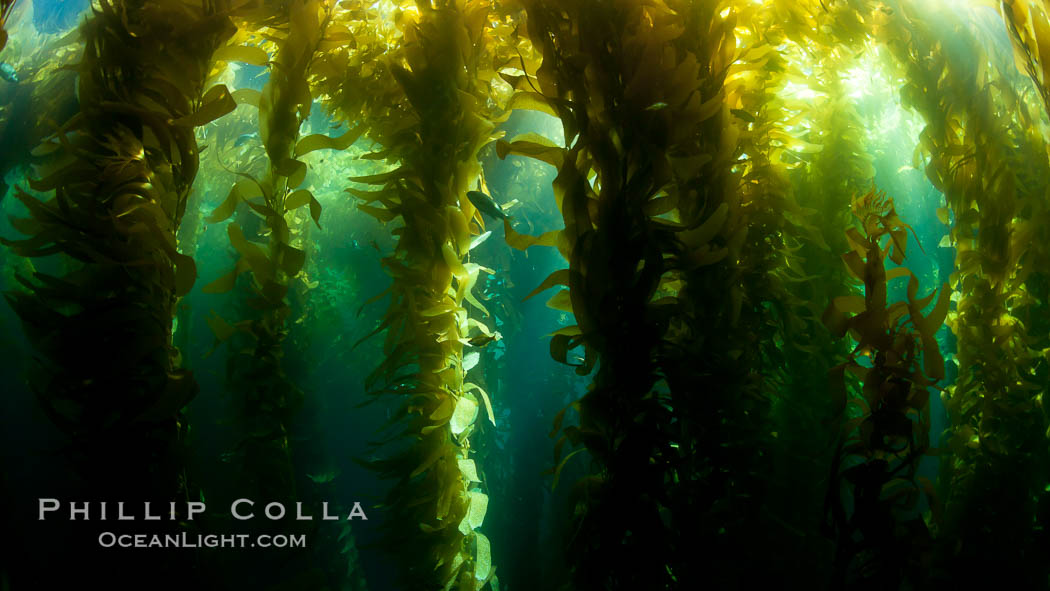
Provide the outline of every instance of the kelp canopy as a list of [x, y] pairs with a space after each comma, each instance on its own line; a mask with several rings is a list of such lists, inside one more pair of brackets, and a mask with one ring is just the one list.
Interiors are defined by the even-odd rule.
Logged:
[[[1036, 0], [96, 0], [69, 32], [34, 29], [48, 2], [0, 2], [0, 124], [7, 224], [2, 231], [5, 295], [22, 331], [11, 335], [11, 372], [28, 386], [76, 501], [151, 501], [173, 509], [157, 533], [232, 533], [239, 519], [226, 510], [193, 520], [188, 501], [212, 499], [339, 505], [342, 516], [358, 512], [350, 474], [368, 491], [367, 522], [248, 525], [250, 534], [304, 533], [308, 547], [257, 553], [157, 552], [125, 569], [81, 530], [57, 551], [87, 568], [89, 578], [262, 588], [464, 590], [535, 588], [580, 590], [738, 588], [919, 589], [1019, 581], [1024, 588], [1046, 588], [1050, 579], [1050, 461], [1044, 393], [1050, 383], [1050, 81], [1050, 7]], [[40, 580], [41, 561], [28, 547], [3, 567], [16, 590]], [[25, 474], [5, 466], [0, 490], [14, 499], [54, 496], [10, 484]], [[531, 299], [550, 290], [545, 309]]]

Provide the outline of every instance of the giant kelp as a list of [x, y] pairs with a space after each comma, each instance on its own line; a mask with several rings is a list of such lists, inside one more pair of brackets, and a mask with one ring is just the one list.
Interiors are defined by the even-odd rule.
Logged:
[[[907, 82], [901, 91], [902, 100], [922, 114], [927, 124], [920, 138], [927, 176], [944, 193], [951, 223], [951, 243], [957, 250], [956, 267], [951, 280], [958, 306], [947, 321], [958, 340], [958, 377], [943, 398], [953, 426], [939, 484], [944, 502], [938, 563], [948, 571], [961, 564], [980, 564], [983, 577], [999, 569], [1015, 571], [1022, 580], [1041, 581], [1046, 573], [1021, 557], [1034, 550], [1030, 527], [1035, 513], [1036, 494], [1045, 478], [1038, 468], [1046, 465], [1045, 417], [1038, 407], [1035, 371], [1038, 354], [1030, 349], [1026, 326], [1016, 315], [1029, 310], [1028, 282], [1042, 248], [1028, 238], [1045, 215], [1041, 202], [1045, 184], [1037, 171], [1046, 166], [1043, 139], [1026, 131], [1031, 114], [1009, 83], [1009, 67], [995, 59], [994, 44], [979, 38], [977, 30], [964, 21], [956, 23], [950, 38], [932, 25], [930, 9], [905, 3], [896, 12], [882, 13], [879, 34], [904, 70]], [[940, 10], [939, 16], [954, 18]]]
[[[308, 268], [314, 252], [352, 251], [352, 265], [374, 256], [356, 223], [366, 214], [397, 244], [381, 261], [392, 281], [382, 315], [362, 315], [354, 333], [384, 334], [383, 359], [365, 381], [375, 404], [391, 408], [383, 442], [362, 462], [396, 482], [383, 507], [384, 545], [399, 556], [401, 585], [414, 589], [497, 587], [488, 539], [479, 529], [489, 508], [526, 478], [538, 500], [542, 481], [515, 461], [487, 464], [499, 452], [484, 420], [504, 416], [487, 393], [515, 392], [512, 364], [490, 360], [496, 327], [482, 317], [499, 307], [509, 341], [518, 321], [508, 282], [485, 290], [485, 277], [534, 266], [495, 240], [473, 249], [487, 222], [466, 191], [505, 187], [523, 202], [501, 228], [512, 247], [555, 246], [566, 262], [531, 293], [559, 288], [547, 305], [574, 320], [550, 336], [550, 355], [590, 379], [589, 391], [557, 418], [553, 483], [584, 471], [570, 487], [572, 522], [564, 524], [573, 587], [580, 589], [736, 587], [772, 580], [792, 587], [833, 576], [833, 586], [857, 588], [919, 587], [1009, 572], [1031, 587], [1045, 583], [1046, 565], [1030, 558], [1046, 548], [1046, 414], [1040, 397], [1050, 376], [1050, 296], [1046, 121], [1046, 9], [1034, 0], [1005, 0], [996, 19], [974, 26], [963, 3], [854, 0], [519, 0], [219, 2], [110, 0], [100, 4], [87, 25], [78, 110], [36, 154], [44, 198], [18, 193], [32, 217], [14, 223], [31, 238], [9, 244], [40, 262], [10, 299], [42, 355], [34, 382], [54, 421], [70, 430], [84, 455], [151, 464], [156, 483], [137, 482], [131, 494], [180, 492], [176, 448], [185, 423], [179, 412], [194, 390], [183, 359], [193, 341], [185, 305], [173, 347], [170, 315], [193, 281], [196, 226], [221, 190], [210, 218], [239, 260], [203, 292], [232, 291], [235, 311], [208, 321], [225, 348], [250, 495], [303, 499], [288, 426], [302, 396], [294, 372], [318, 363], [302, 343], [345, 338], [346, 302], [359, 296], [364, 276], [333, 256], [332, 268]], [[946, 197], [937, 213], [958, 256], [948, 287], [920, 296], [917, 269], [934, 251], [917, 249], [896, 207], [931, 206], [902, 195], [895, 204], [870, 186], [895, 187], [885, 153], [900, 150], [857, 85], [899, 79], [901, 100], [926, 120], [914, 163]], [[528, 132], [490, 146], [497, 157], [528, 156], [556, 170], [552, 203], [531, 196], [535, 177], [477, 161], [510, 111], [529, 109], [556, 117], [565, 142]], [[941, 386], [948, 417], [937, 487], [917, 477], [931, 467], [938, 407], [926, 399]], [[209, 146], [208, 181], [189, 199], [197, 158], [194, 128], [235, 108], [239, 110], [195, 137]], [[33, 91], [8, 88], [23, 104], [69, 82], [29, 63]], [[326, 209], [323, 236], [320, 203], [346, 184], [354, 199]], [[216, 76], [246, 86], [259, 73], [265, 86], [204, 90]], [[321, 586], [317, 570], [296, 562], [300, 587]], [[5, 108], [0, 133], [9, 138], [12, 123], [40, 125]], [[531, 227], [549, 213], [565, 226], [534, 237]], [[322, 168], [306, 155], [321, 148], [344, 151]], [[316, 101], [344, 130], [326, 136]], [[352, 350], [332, 348], [321, 359], [343, 362]], [[119, 475], [82, 463], [100, 482]], [[817, 536], [822, 502], [830, 541]], [[291, 343], [293, 326], [311, 334]]]
[[[470, 335], [491, 332], [484, 324], [468, 317], [467, 302], [485, 314], [485, 309], [471, 293], [483, 268], [467, 261], [472, 221], [482, 221], [465, 194], [479, 178], [478, 150], [494, 138], [494, 113], [488, 105], [491, 51], [492, 6], [483, 1], [405, 3], [398, 12], [400, 34], [387, 58], [374, 65], [350, 67], [345, 87], [340, 78], [320, 85], [331, 89], [332, 105], [346, 117], [363, 117], [367, 136], [382, 147], [374, 157], [384, 158], [396, 167], [388, 172], [350, 180], [375, 187], [373, 191], [348, 190], [363, 201], [358, 208], [384, 222], [401, 221], [396, 249], [382, 261], [392, 278], [389, 307], [376, 331], [386, 330], [385, 359], [366, 381], [369, 392], [382, 402], [393, 396], [403, 400], [391, 423], [410, 444], [399, 446], [396, 434], [382, 458], [367, 462], [383, 476], [399, 481], [387, 497], [385, 545], [396, 552], [404, 567], [398, 577], [407, 589], [479, 589], [495, 578], [488, 539], [480, 530], [488, 504], [469, 441], [480, 410], [494, 419], [487, 392], [465, 379], [478, 354], [465, 354]], [[348, 86], [360, 83], [377, 94], [367, 98]], [[351, 52], [343, 64], [369, 57]]]
[[[758, 474], [746, 445], [761, 414], [747, 415], [764, 403], [751, 323], [738, 323], [749, 291], [755, 310], [766, 296], [758, 283], [738, 285], [743, 277], [763, 277], [767, 256], [746, 246], [749, 215], [770, 212], [787, 193], [777, 189], [775, 169], [760, 145], [770, 128], [759, 124], [742, 137], [761, 105], [752, 99], [769, 79], [748, 72], [764, 69], [773, 49], [761, 39], [739, 49], [733, 31], [738, 19], [731, 5], [713, 2], [619, 3], [599, 9], [587, 3], [524, 2], [530, 39], [543, 59], [518, 85], [513, 103], [548, 111], [561, 119], [568, 147], [559, 148], [532, 136], [504, 143], [500, 152], [535, 157], [558, 168], [554, 189], [566, 229], [537, 238], [525, 238], [505, 224], [511, 246], [557, 245], [570, 267], [551, 275], [536, 291], [565, 284], [548, 305], [572, 312], [578, 325], [560, 330], [550, 341], [553, 358], [566, 363], [569, 350], [582, 345], [586, 356], [576, 371], [584, 375], [599, 367], [587, 394], [574, 404], [580, 423], [566, 427], [561, 441], [588, 449], [598, 471], [575, 485], [577, 532], [569, 545], [576, 585], [581, 588], [688, 587], [710, 577], [703, 567], [716, 564], [690, 556], [686, 531], [700, 525], [702, 536], [716, 536], [731, 525], [724, 492]], [[743, 151], [753, 149], [758, 159], [734, 168]], [[713, 470], [719, 464], [736, 466], [738, 473]], [[728, 334], [725, 340], [708, 338], [715, 333]]]
[[41, 201], [20, 190], [15, 194], [31, 216], [15, 220], [15, 228], [29, 238], [5, 241], [19, 256], [65, 255], [58, 271], [21, 278], [28, 291], [7, 294], [38, 356], [30, 381], [46, 414], [71, 437], [73, 464], [94, 495], [162, 499], [175, 498], [181, 490], [179, 443], [186, 426], [179, 411], [197, 391], [192, 375], [177, 364], [178, 352], [172, 346], [172, 319], [176, 300], [187, 293], [195, 280], [195, 262], [178, 251], [175, 237], [198, 166], [198, 152], [194, 128], [232, 109], [233, 103], [225, 86], [205, 90], [213, 52], [234, 29], [214, 3], [103, 1], [83, 27], [85, 48], [79, 65], [79, 108], [36, 153], [50, 155], [30, 187], [49, 196]]
[[332, 6], [316, 0], [291, 2], [284, 13], [269, 16], [264, 31], [248, 30], [246, 36], [268, 37], [275, 47], [272, 60], [268, 60], [264, 50], [241, 39], [222, 50], [222, 57], [263, 65], [269, 63], [270, 75], [261, 92], [246, 88], [237, 91], [242, 101], [258, 109], [259, 136], [266, 153], [267, 164], [263, 178], [257, 178], [249, 172], [237, 171], [242, 178], [231, 188], [225, 201], [208, 217], [211, 223], [225, 222], [241, 205], [247, 215], [262, 218], [264, 246], [237, 221], [225, 225], [230, 242], [239, 255], [233, 270], [203, 288], [206, 294], [232, 290], [240, 273], [250, 273], [251, 279], [246, 318], [238, 319], [233, 325], [214, 315], [210, 321], [220, 340], [243, 336], [246, 342], [238, 338], [228, 358], [229, 375], [237, 390], [245, 394], [240, 410], [245, 433], [239, 449], [247, 476], [260, 490], [271, 496], [288, 500], [296, 498], [294, 478], [289, 455], [289, 421], [302, 402], [303, 394], [282, 370], [283, 345], [289, 331], [289, 318], [292, 312], [286, 295], [303, 268], [306, 257], [305, 243], [295, 222], [297, 209], [307, 207], [314, 222], [319, 224], [321, 206], [308, 188], [302, 188], [308, 167], [298, 158], [320, 147], [345, 147], [355, 140], [352, 132], [336, 140], [323, 135], [300, 138], [301, 124], [308, 118], [313, 101], [308, 79], [311, 63], [325, 41]]
[[[930, 535], [917, 507], [922, 487], [931, 490], [930, 484], [917, 476], [919, 463], [930, 447], [929, 388], [944, 377], [944, 361], [934, 336], [948, 312], [950, 291], [947, 284], [923, 298], [918, 297], [919, 282], [907, 267], [886, 268], [886, 258], [899, 265], [904, 262], [910, 227], [899, 218], [892, 199], [874, 189], [855, 199], [851, 208], [861, 227], [847, 229], [850, 250], [842, 256], [851, 275], [863, 282], [863, 294], [836, 297], [823, 315], [826, 326], [839, 338], [849, 334], [855, 344], [847, 360], [829, 371], [840, 412], [847, 404], [846, 372], [857, 378], [861, 395], [851, 400], [859, 406], [860, 416], [847, 422], [834, 461], [827, 511], [838, 542], [834, 584], [838, 588], [899, 588], [906, 579], [911, 584], [921, 583], [925, 574], [919, 567], [929, 561]], [[888, 282], [907, 277], [907, 301], [888, 303]], [[936, 297], [936, 302], [928, 313], [923, 312]]]

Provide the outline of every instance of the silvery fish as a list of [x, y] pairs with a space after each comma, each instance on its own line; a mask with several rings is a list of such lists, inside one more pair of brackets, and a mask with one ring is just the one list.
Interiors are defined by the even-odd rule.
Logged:
[[495, 219], [507, 219], [507, 215], [497, 203], [488, 195], [479, 191], [468, 191], [466, 194], [471, 203], [481, 212]]

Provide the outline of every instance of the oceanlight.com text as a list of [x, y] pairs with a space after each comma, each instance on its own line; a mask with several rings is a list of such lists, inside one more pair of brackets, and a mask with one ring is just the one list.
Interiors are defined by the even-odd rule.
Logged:
[[178, 534], [118, 534], [111, 532], [103, 532], [98, 537], [98, 544], [104, 548], [306, 548], [306, 535], [266, 534], [255, 535], [243, 534], [220, 535], [216, 534], [190, 534], [185, 532]]

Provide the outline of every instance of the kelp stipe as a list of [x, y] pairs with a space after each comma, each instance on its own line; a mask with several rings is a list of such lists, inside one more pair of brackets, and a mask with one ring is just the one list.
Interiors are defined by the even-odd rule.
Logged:
[[[886, 257], [900, 265], [904, 260], [910, 227], [898, 217], [892, 199], [874, 190], [856, 199], [851, 210], [861, 226], [846, 231], [851, 249], [842, 257], [851, 275], [863, 282], [863, 295], [839, 296], [832, 301], [823, 318], [830, 332], [841, 338], [848, 334], [856, 344], [846, 361], [828, 372], [841, 413], [849, 402], [858, 406], [860, 416], [846, 421], [832, 470], [827, 509], [829, 521], [838, 541], [833, 588], [899, 588], [902, 584], [921, 585], [926, 574], [919, 566], [930, 561], [931, 536], [917, 509], [922, 493], [932, 494], [932, 483], [917, 476], [919, 463], [930, 447], [929, 388], [944, 377], [944, 362], [934, 336], [947, 316], [950, 292], [947, 284], [926, 296], [918, 299], [918, 281], [908, 268], [900, 266], [886, 270]], [[907, 301], [887, 302], [888, 283], [895, 279], [907, 279]], [[858, 381], [859, 396], [847, 397], [847, 373]], [[936, 302], [929, 313], [922, 313], [936, 296]]]

